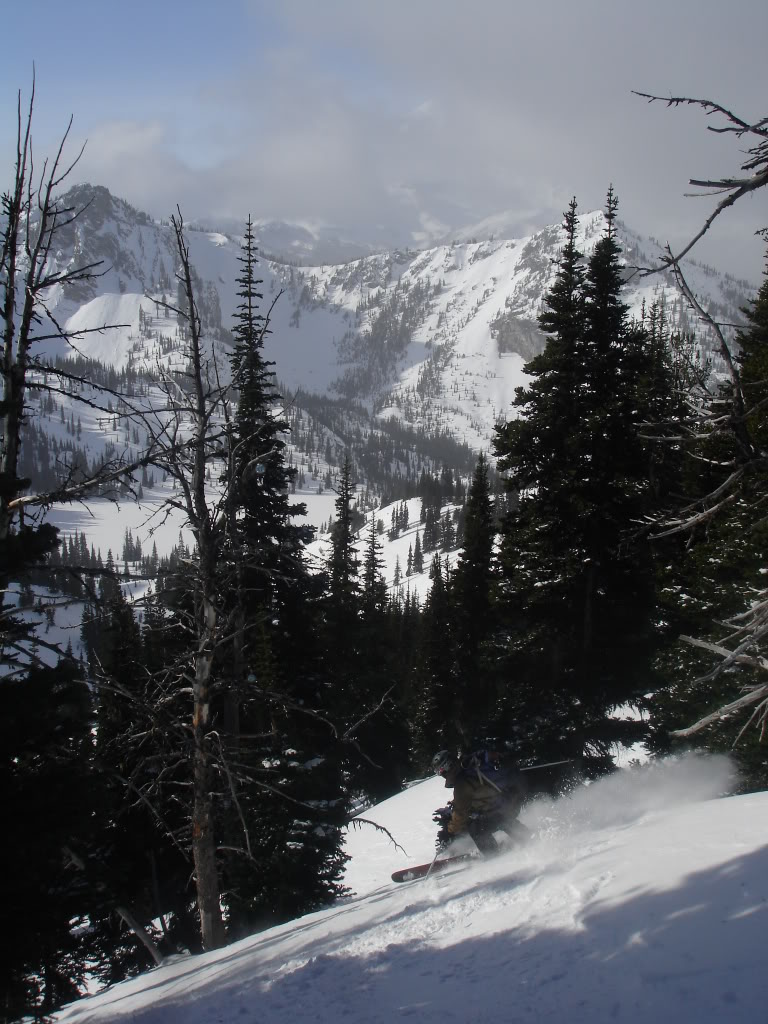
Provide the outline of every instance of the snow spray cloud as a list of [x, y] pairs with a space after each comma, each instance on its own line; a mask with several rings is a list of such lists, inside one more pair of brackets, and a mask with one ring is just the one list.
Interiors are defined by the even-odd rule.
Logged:
[[523, 812], [524, 821], [542, 836], [549, 835], [553, 837], [561, 833], [625, 825], [647, 814], [726, 795], [732, 789], [736, 776], [733, 764], [727, 756], [689, 753], [679, 756], [663, 758], [631, 769], [619, 771], [596, 782], [579, 787], [570, 794], [554, 801], [536, 800]]

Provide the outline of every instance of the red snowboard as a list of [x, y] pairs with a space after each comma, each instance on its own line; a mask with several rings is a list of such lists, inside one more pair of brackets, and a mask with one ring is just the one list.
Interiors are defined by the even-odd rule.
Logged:
[[391, 874], [392, 881], [400, 883], [415, 880], [436, 874], [456, 864], [470, 860], [478, 859], [478, 853], [470, 852], [437, 860], [433, 863], [428, 863], [396, 871]]

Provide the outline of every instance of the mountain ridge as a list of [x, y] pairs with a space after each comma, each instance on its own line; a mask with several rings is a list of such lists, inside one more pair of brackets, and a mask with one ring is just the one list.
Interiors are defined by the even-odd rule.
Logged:
[[[516, 388], [525, 383], [523, 366], [546, 343], [536, 321], [556, 274], [556, 260], [563, 237], [561, 225], [549, 225], [525, 238], [451, 242], [423, 250], [403, 249], [372, 254], [342, 263], [302, 267], [260, 255], [264, 313], [275, 302], [265, 352], [285, 387], [363, 403], [375, 416], [394, 417], [429, 433], [446, 433], [478, 450], [487, 449], [495, 425], [509, 415]], [[126, 325], [104, 336], [86, 335], [78, 347], [82, 354], [119, 367], [149, 363], [138, 345], [143, 318], [160, 310], [160, 302], [175, 304], [175, 253], [170, 225], [156, 222], [100, 186], [81, 185], [65, 194], [65, 205], [86, 210], [67, 230], [56, 258], [61, 265], [104, 261], [102, 275], [52, 296], [51, 308], [68, 329], [91, 330], [111, 321]], [[226, 342], [237, 299], [235, 289], [241, 240], [236, 236], [193, 226], [187, 232], [204, 330]], [[635, 317], [655, 301], [663, 301], [671, 328], [689, 331], [694, 326], [685, 301], [667, 271], [645, 278], [628, 272], [624, 300]], [[749, 284], [693, 262], [688, 268], [689, 282], [717, 318], [730, 324], [741, 321], [740, 309], [750, 297]], [[627, 267], [650, 264], [652, 240], [644, 240], [619, 221], [617, 233]], [[578, 245], [587, 257], [604, 229], [604, 214], [595, 210], [580, 215]], [[710, 353], [714, 341], [699, 330], [700, 347]]]

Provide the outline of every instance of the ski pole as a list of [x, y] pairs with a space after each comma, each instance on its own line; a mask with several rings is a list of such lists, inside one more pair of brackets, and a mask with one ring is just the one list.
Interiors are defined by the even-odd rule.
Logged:
[[566, 759], [558, 761], [550, 762], [542, 764], [520, 768], [519, 771], [523, 772], [541, 769], [543, 768], [560, 765], [568, 763], [572, 763], [573, 759]]
[[427, 872], [424, 877], [424, 880], [428, 879], [429, 876], [436, 862], [440, 852], [441, 852], [441, 848], [438, 848], [432, 861]]

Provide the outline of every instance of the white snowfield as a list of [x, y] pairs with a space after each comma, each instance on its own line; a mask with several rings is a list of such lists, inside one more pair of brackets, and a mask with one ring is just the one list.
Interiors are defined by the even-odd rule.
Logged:
[[431, 858], [435, 828], [430, 813], [448, 796], [437, 778], [418, 785], [365, 813], [394, 831], [407, 856], [369, 826], [350, 832], [348, 882], [357, 892], [327, 910], [253, 936], [218, 952], [179, 959], [59, 1012], [56, 1020], [70, 1024], [109, 1022], [208, 1024], [294, 1024], [342, 1021], [381, 1024], [402, 1020], [464, 1024], [598, 1024], [616, 1021], [625, 1024], [764, 1024], [768, 1019], [768, 976], [765, 941], [768, 925], [768, 793], [718, 799], [729, 785], [727, 760], [690, 757], [623, 772], [557, 802], [530, 805], [522, 816], [539, 837], [522, 849], [425, 880], [395, 886], [388, 878], [391, 870]]

